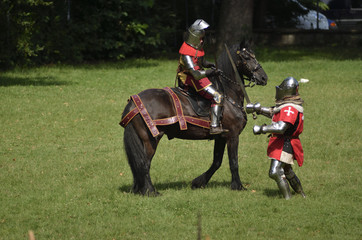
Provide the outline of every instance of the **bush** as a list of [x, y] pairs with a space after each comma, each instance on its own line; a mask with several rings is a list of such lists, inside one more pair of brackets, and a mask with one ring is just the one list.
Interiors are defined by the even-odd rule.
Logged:
[[0, 0], [0, 26], [2, 30], [0, 41], [3, 47], [0, 51], [0, 63], [3, 69], [18, 65], [22, 66], [28, 65], [66, 62], [74, 62], [123, 59], [129, 56], [147, 56], [153, 52], [162, 50], [167, 48], [166, 40], [174, 31], [176, 25], [175, 16], [168, 5], [159, 3], [155, 0], [144, 1], [140, 0], [97, 0], [59, 1], [25, 0], [14, 1]]

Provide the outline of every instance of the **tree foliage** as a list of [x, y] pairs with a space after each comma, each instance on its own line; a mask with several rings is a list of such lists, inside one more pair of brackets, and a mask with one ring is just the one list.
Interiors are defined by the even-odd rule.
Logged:
[[[117, 60], [129, 57], [152, 56], [157, 54], [161, 51], [174, 53], [182, 41], [182, 34], [196, 19], [201, 18], [205, 20], [211, 25], [208, 32], [212, 32], [216, 36], [219, 48], [224, 42], [233, 43], [250, 36], [253, 27], [264, 28], [273, 25], [272, 27], [292, 27], [294, 23], [290, 20], [297, 15], [306, 13], [290, 0], [234, 0], [230, 1], [222, 0], [174, 0], [170, 1], [156, 0], [14, 0], [0, 0], [0, 68], [7, 68], [15, 66], [33, 65], [64, 62], [75, 63], [86, 61]], [[316, 0], [300, 0], [303, 4], [311, 8], [315, 7]], [[325, 7], [321, 2], [317, 8]], [[252, 20], [254, 15], [254, 24]]]
[[162, 0], [70, 0], [60, 1], [30, 0], [0, 0], [0, 27], [1, 31], [0, 42], [2, 46], [0, 50], [0, 65], [5, 68], [17, 65], [22, 65], [67, 62], [74, 62], [100, 60], [113, 60], [120, 59], [130, 56], [146, 56], [152, 53], [166, 48], [169, 34], [174, 30], [177, 23], [169, 5], [161, 4]]

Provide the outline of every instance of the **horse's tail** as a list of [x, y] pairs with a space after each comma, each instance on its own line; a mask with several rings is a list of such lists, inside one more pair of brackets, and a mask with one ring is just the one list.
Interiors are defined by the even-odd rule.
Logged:
[[127, 157], [133, 176], [133, 180], [134, 182], [132, 190], [135, 193], [142, 193], [142, 190], [145, 186], [145, 181], [144, 176], [148, 174], [149, 169], [149, 165], [143, 142], [142, 142], [137, 133], [132, 123], [129, 123], [126, 127], [124, 133], [124, 147]]
[[[149, 172], [152, 158], [156, 149], [159, 139], [157, 140], [153, 137], [143, 120], [138, 114], [130, 120], [127, 124], [120, 124], [125, 127], [123, 139], [125, 152], [133, 175], [133, 185], [132, 192], [137, 193], [151, 195], [155, 195], [159, 194], [156, 192], [151, 180]], [[135, 105], [133, 101], [129, 101], [124, 110], [122, 116], [122, 121], [126, 117], [129, 112], [133, 109]]]

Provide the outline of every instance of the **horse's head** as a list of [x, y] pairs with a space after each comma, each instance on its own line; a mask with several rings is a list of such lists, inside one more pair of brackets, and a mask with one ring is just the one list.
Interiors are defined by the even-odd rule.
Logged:
[[[268, 77], [262, 67], [257, 60], [253, 52], [251, 51], [248, 43], [244, 41], [239, 45], [233, 45], [229, 50], [232, 58], [241, 77], [245, 79], [250, 81], [250, 85], [252, 86], [256, 84], [259, 85], [263, 85], [263, 86], [267, 84]], [[234, 76], [234, 72], [231, 64], [226, 49], [220, 55], [217, 61], [218, 68], [220, 68], [229, 78]]]
[[254, 54], [249, 48], [240, 46], [240, 48], [236, 50], [237, 57], [238, 59], [236, 63], [239, 72], [247, 77], [247, 78], [251, 83], [252, 84], [263, 85], [263, 86], [267, 84], [268, 77], [262, 67], [258, 62]]

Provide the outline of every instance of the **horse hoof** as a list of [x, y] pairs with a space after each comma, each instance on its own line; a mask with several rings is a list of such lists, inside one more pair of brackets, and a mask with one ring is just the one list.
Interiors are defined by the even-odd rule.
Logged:
[[231, 184], [231, 189], [234, 190], [243, 191], [248, 190], [241, 184]]
[[195, 189], [205, 188], [203, 187], [207, 186], [199, 181], [197, 181], [196, 179], [192, 182], [192, 186], [190, 187], [194, 190]]
[[134, 194], [138, 194], [144, 196], [152, 197], [156, 197], [161, 195], [162, 194], [157, 191], [153, 190], [151, 191], [147, 189], [147, 190], [140, 191], [142, 190], [137, 191], [133, 191]]
[[201, 179], [196, 178], [198, 179], [193, 180], [192, 183], [191, 187], [193, 190], [196, 189], [204, 188], [205, 187], [205, 183], [204, 185], [200, 180]]
[[199, 189], [201, 189], [205, 187], [204, 185], [199, 186], [201, 185], [193, 185], [191, 186], [192, 190]]
[[204, 173], [203, 175], [202, 173], [202, 175], [196, 178], [192, 181], [192, 189], [203, 188], [206, 186]]

